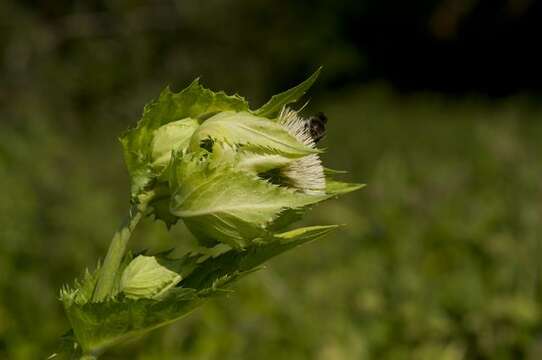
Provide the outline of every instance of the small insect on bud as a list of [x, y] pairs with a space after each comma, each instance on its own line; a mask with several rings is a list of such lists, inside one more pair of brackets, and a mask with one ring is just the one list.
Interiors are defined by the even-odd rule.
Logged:
[[326, 125], [328, 120], [326, 116], [323, 112], [318, 112], [316, 115], [309, 117], [306, 121], [305, 125], [309, 132], [315, 144], [316, 144], [325, 137], [326, 133]]

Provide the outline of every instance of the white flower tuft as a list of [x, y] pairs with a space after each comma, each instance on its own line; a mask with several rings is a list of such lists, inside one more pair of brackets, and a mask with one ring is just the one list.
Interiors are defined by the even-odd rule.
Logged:
[[[280, 173], [283, 178], [287, 179], [288, 185], [309, 194], [319, 195], [325, 193], [325, 181], [324, 170], [318, 154], [312, 154], [301, 158], [281, 168]], [[284, 107], [279, 115], [278, 121], [287, 131], [301, 142], [315, 149], [316, 145], [311, 135], [309, 129], [306, 125], [307, 121], [297, 114], [297, 112], [286, 107]]]

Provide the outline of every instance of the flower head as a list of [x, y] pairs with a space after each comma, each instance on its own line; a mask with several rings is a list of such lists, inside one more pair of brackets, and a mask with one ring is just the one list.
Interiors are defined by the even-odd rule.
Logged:
[[136, 203], [140, 193], [154, 192], [157, 197], [150, 202], [151, 212], [171, 226], [181, 218], [202, 244], [209, 247], [220, 241], [237, 248], [244, 248], [255, 241], [265, 241], [277, 227], [291, 223], [293, 219], [283, 221], [292, 210], [299, 215], [303, 210], [336, 194], [326, 178], [309, 120], [302, 117], [299, 112], [289, 108], [288, 104], [298, 99], [315, 81], [318, 72], [300, 85], [274, 97], [259, 110], [250, 110], [247, 102], [238, 95], [229, 96], [222, 92], [216, 93], [204, 88], [196, 81], [178, 94], [165, 90], [158, 99], [146, 107], [142, 119], [136, 128], [130, 131], [122, 138], [126, 161], [132, 177], [132, 196]]

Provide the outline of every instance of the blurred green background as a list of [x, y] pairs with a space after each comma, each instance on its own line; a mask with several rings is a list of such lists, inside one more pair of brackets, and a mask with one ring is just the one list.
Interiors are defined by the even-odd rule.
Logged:
[[[180, 322], [110, 351], [103, 359], [538, 359], [542, 358], [542, 180], [541, 56], [533, 51], [542, 22], [541, 3], [527, 0], [489, 1], [476, 0], [392, 1], [261, 1], [103, 0], [99, 1], [5, 0], [0, 2], [0, 359], [40, 359], [55, 350], [58, 338], [69, 326], [58, 299], [58, 289], [104, 256], [110, 239], [127, 208], [128, 180], [116, 137], [139, 118], [143, 106], [168, 84], [178, 91], [199, 75], [209, 88], [244, 94], [255, 108], [276, 92], [298, 83], [321, 64], [326, 68], [312, 93], [307, 112], [325, 111], [330, 120], [324, 159], [330, 168], [350, 170], [345, 179], [369, 184], [364, 190], [314, 209], [305, 221], [309, 224], [346, 223], [342, 231], [273, 260], [266, 269], [240, 281], [233, 296], [210, 302]], [[179, 254], [195, 246], [195, 241], [181, 224], [168, 233], [163, 225], [146, 220], [131, 243], [132, 248], [161, 250], [176, 247]]]

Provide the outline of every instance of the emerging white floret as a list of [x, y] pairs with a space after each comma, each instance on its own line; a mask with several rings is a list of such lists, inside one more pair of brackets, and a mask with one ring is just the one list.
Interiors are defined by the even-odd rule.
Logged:
[[[319, 195], [325, 193], [325, 179], [324, 170], [318, 154], [312, 154], [301, 158], [287, 165], [280, 169], [280, 176], [288, 180], [288, 185], [309, 194]], [[301, 142], [315, 149], [316, 145], [311, 135], [306, 120], [299, 116], [297, 112], [286, 107], [284, 107], [279, 115], [278, 121], [287, 131]]]

